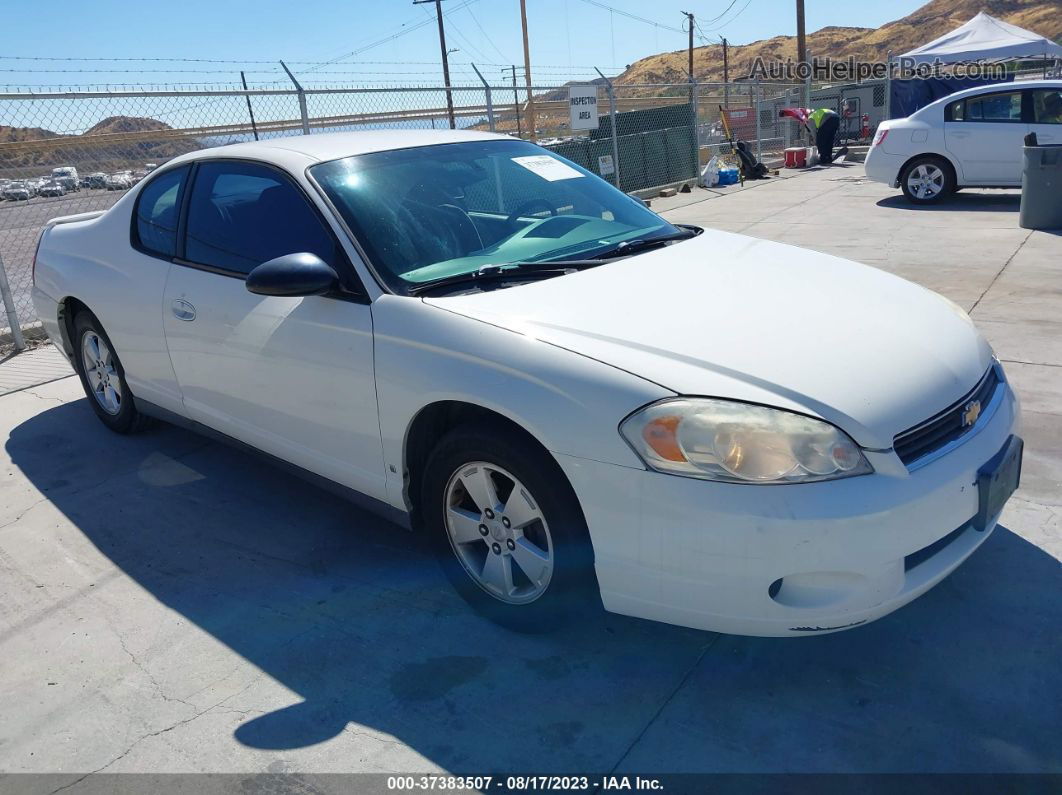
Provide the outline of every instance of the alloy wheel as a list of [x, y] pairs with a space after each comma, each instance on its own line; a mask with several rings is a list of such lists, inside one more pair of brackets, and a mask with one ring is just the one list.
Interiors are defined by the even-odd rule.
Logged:
[[495, 598], [508, 604], [527, 604], [541, 597], [547, 590], [554, 571], [554, 548], [549, 528], [538, 502], [515, 476], [499, 466], [480, 461], [466, 464], [453, 473], [446, 485], [444, 511], [446, 530], [453, 551], [467, 573], [478, 586]]
[[912, 170], [907, 179], [907, 183], [913, 195], [918, 199], [924, 200], [933, 199], [943, 192], [945, 181], [945, 175], [942, 169], [932, 164], [921, 164]]
[[122, 403], [122, 392], [121, 379], [115, 365], [115, 358], [105, 340], [96, 333], [90, 330], [85, 333], [82, 339], [82, 358], [87, 382], [94, 397], [101, 408], [110, 415], [116, 415], [120, 412]]

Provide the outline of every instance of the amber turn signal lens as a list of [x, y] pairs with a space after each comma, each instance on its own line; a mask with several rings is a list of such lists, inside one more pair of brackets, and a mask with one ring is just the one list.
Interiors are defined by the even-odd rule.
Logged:
[[681, 417], [673, 416], [665, 416], [653, 419], [644, 426], [642, 433], [644, 440], [654, 452], [664, 460], [679, 462], [683, 462], [687, 460], [677, 441], [676, 432]]

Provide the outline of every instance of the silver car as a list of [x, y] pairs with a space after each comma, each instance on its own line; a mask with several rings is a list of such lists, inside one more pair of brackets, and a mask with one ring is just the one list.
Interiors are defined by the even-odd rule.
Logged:
[[33, 190], [30, 186], [23, 182], [13, 182], [3, 189], [3, 199], [10, 201], [16, 201], [29, 200], [34, 194]]

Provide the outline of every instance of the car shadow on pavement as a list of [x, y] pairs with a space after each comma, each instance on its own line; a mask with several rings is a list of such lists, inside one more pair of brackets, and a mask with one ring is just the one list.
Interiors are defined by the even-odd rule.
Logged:
[[1018, 212], [1020, 208], [1021, 193], [970, 193], [961, 191], [931, 204], [914, 204], [902, 195], [895, 195], [884, 198], [876, 202], [877, 206], [889, 208], [923, 212], [948, 211], [995, 212]]
[[[135, 437], [117, 437], [98, 425], [84, 399], [41, 412], [13, 429], [6, 447], [13, 462], [105, 557], [152, 596], [298, 696], [294, 704], [281, 688], [264, 687], [252, 668], [245, 688], [213, 706], [246, 714], [233, 732], [197, 741], [279, 751], [300, 749], [347, 734], [361, 735], [349, 768], [409, 769], [415, 753], [452, 772], [663, 771], [1005, 771], [1059, 767], [1052, 702], [1059, 691], [1060, 572], [1057, 560], [1002, 527], [958, 573], [914, 604], [869, 626], [836, 635], [789, 640], [722, 636], [607, 615], [551, 635], [518, 635], [489, 624], [466, 609], [416, 538], [251, 456], [166, 425]], [[168, 698], [196, 699], [211, 672], [203, 654], [181, 660], [188, 679], [160, 679]], [[188, 640], [139, 655], [143, 666], [196, 647]]]

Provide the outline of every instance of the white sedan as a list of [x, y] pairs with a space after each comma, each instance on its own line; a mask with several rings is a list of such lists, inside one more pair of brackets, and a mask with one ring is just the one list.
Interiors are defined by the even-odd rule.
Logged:
[[964, 187], [1012, 188], [1022, 185], [1024, 138], [1034, 132], [1040, 144], [1062, 144], [1062, 80], [997, 84], [969, 89], [952, 94], [921, 109], [907, 118], [883, 122], [879, 127], [865, 163], [866, 174], [870, 179], [900, 188], [910, 201], [921, 204], [933, 203]]
[[35, 264], [34, 301], [51, 339], [74, 363], [98, 419], [119, 433], [132, 432], [156, 416], [250, 446], [428, 536], [451, 583], [477, 610], [512, 627], [538, 627], [567, 619], [601, 600], [610, 611], [710, 630], [768, 636], [797, 636], [855, 627], [901, 607], [947, 576], [987, 538], [1018, 481], [1022, 451], [1017, 400], [990, 348], [963, 311], [941, 296], [874, 268], [776, 243], [669, 223], [593, 174], [528, 142], [473, 132], [386, 131], [276, 139], [197, 152], [169, 161], [106, 211], [57, 219], [44, 231]]

